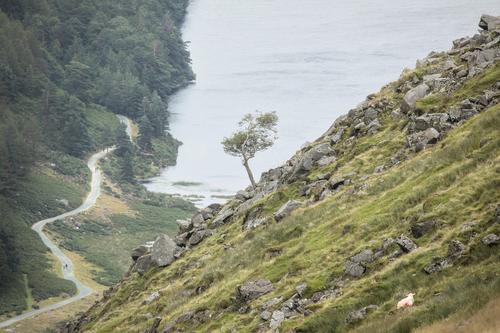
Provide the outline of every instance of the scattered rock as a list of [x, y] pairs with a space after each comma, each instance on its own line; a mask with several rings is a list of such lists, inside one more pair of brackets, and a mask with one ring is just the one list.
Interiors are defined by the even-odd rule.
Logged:
[[186, 220], [182, 220], [178, 219], [180, 220], [176, 220], [176, 223], [179, 227], [180, 232], [182, 233], [183, 232], [190, 231], [188, 230], [192, 229], [192, 225], [191, 221]]
[[263, 310], [265, 311], [261, 312], [260, 316], [262, 320], [267, 321], [271, 318], [272, 314], [272, 313], [266, 310]]
[[427, 220], [429, 221], [419, 222], [412, 225], [411, 224], [410, 230], [413, 236], [417, 238], [421, 237], [428, 233], [437, 227], [437, 225], [436, 221], [432, 220]]
[[362, 320], [369, 314], [369, 312], [376, 310], [379, 307], [376, 305], [369, 305], [367, 306], [362, 308], [358, 310], [350, 312], [347, 316], [346, 319], [346, 323], [351, 324], [353, 324]]
[[202, 229], [200, 230], [194, 231], [190, 238], [189, 239], [188, 243], [191, 247], [192, 246], [199, 244], [203, 239], [212, 235], [212, 231], [211, 231], [207, 229]]
[[430, 264], [423, 268], [423, 271], [428, 274], [432, 274], [441, 271], [446, 268], [452, 265], [448, 258], [438, 257], [434, 258]]
[[350, 276], [353, 277], [358, 277], [364, 274], [366, 270], [366, 268], [362, 265], [358, 263], [354, 262], [350, 260], [347, 260], [345, 264], [345, 274]]
[[302, 202], [294, 200], [289, 200], [289, 201], [280, 207], [274, 215], [276, 221], [279, 221], [286, 217], [290, 215], [293, 211], [302, 206]]
[[234, 215], [235, 211], [232, 207], [228, 206], [224, 206], [220, 212], [216, 215], [211, 224], [211, 227], [217, 228], [224, 224]]
[[156, 266], [163, 267], [169, 265], [175, 260], [174, 255], [177, 249], [177, 246], [173, 240], [169, 236], [165, 235], [160, 235], [155, 241], [152, 247], [151, 252], [151, 260]]
[[426, 96], [429, 90], [429, 87], [425, 84], [423, 83], [412, 89], [407, 92], [404, 97], [400, 108], [401, 112], [406, 113], [407, 113], [415, 108], [416, 102]]
[[395, 239], [395, 241], [400, 247], [404, 252], [408, 253], [414, 251], [416, 248], [417, 250], [417, 245], [410, 239], [407, 237], [403, 235], [401, 235]]
[[466, 247], [464, 244], [457, 240], [451, 240], [448, 246], [448, 256], [453, 259], [455, 259], [461, 256], [466, 249]]
[[279, 310], [277, 310], [272, 313], [270, 324], [269, 326], [271, 330], [275, 331], [278, 330], [285, 318], [285, 316], [283, 312]]
[[500, 243], [500, 237], [497, 235], [493, 233], [492, 233], [482, 238], [482, 243], [485, 245], [489, 246], [496, 245]]
[[242, 285], [237, 288], [237, 298], [245, 302], [259, 297], [274, 290], [274, 288], [270, 280], [263, 279], [256, 279], [258, 280], [249, 281]]
[[417, 152], [422, 150], [426, 148], [428, 144], [433, 144], [437, 142], [440, 137], [440, 133], [434, 128], [432, 127], [422, 131], [412, 134], [407, 137], [408, 147], [413, 148]]
[[143, 245], [141, 245], [132, 250], [131, 255], [131, 257], [134, 262], [137, 261], [138, 258], [150, 252], [151, 246]]

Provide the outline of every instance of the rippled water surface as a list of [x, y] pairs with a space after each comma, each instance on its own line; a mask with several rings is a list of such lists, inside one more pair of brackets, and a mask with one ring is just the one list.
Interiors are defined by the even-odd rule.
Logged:
[[276, 110], [280, 118], [279, 138], [274, 147], [257, 155], [251, 163], [256, 175], [283, 162], [307, 141], [313, 140], [324, 132], [335, 119], [363, 100], [365, 96], [398, 77], [404, 67], [413, 67], [416, 59], [426, 56], [430, 51], [450, 49], [452, 39], [475, 33], [481, 13], [500, 14], [500, 2], [496, 0], [352, 0], [346, 1], [324, 0], [191, 0], [184, 29], [184, 37], [190, 44], [194, 70], [197, 76], [196, 83], [174, 95], [170, 102], [172, 134], [184, 143], [179, 152], [177, 166], [165, 169], [159, 177], [153, 178], [147, 186], [152, 191], [199, 196], [201, 205], [217, 201], [217, 197], [232, 194], [250, 184], [239, 159], [224, 154], [220, 143], [223, 137], [230, 134], [243, 114], [257, 110], [265, 111]]

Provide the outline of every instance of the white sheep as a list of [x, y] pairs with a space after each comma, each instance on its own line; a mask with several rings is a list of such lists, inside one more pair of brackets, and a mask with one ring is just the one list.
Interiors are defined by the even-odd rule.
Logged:
[[408, 295], [397, 303], [397, 309], [409, 307], [412, 307], [414, 302], [414, 297], [412, 297], [416, 294], [412, 293], [409, 293]]

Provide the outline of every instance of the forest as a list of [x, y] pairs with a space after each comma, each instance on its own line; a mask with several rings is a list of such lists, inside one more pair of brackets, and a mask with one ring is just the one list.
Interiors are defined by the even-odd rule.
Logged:
[[[139, 163], [149, 156], [155, 156], [155, 149], [167, 150], [170, 155], [178, 144], [168, 133], [168, 95], [194, 80], [188, 52], [179, 31], [186, 9], [188, 0], [82, 0], [5, 0], [0, 2], [0, 121], [0, 206], [2, 218], [0, 222], [0, 313], [25, 309], [24, 297], [18, 295], [24, 280], [28, 280], [35, 299], [39, 300], [61, 293], [55, 286], [71, 294], [74, 287], [47, 271], [49, 265], [44, 254], [46, 250], [38, 238], [29, 228], [36, 219], [50, 214], [51, 210], [44, 208], [35, 200], [36, 186], [31, 175], [39, 167], [52, 161], [55, 155], [68, 172], [87, 176], [86, 171], [76, 168], [89, 153], [118, 143], [115, 159], [118, 166], [117, 177], [124, 182], [136, 182], [135, 170], [141, 169]], [[137, 147], [129, 144], [122, 127], [110, 129], [91, 118], [109, 112], [127, 116], [139, 124], [140, 134]]]

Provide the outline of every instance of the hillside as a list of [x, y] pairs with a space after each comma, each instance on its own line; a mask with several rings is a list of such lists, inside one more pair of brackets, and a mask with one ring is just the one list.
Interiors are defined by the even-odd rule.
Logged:
[[[496, 310], [500, 301], [500, 191], [500, 31], [499, 18], [482, 16], [479, 34], [454, 41], [451, 51], [431, 53], [411, 70], [405, 70], [397, 81], [387, 85], [334, 122], [326, 133], [300, 150], [284, 164], [263, 174], [257, 187], [244, 190], [223, 206], [212, 205], [200, 211], [189, 221], [179, 221], [180, 231], [174, 240], [160, 235], [153, 244], [137, 247], [132, 253], [135, 263], [122, 281], [105, 292], [105, 297], [78, 319], [67, 324], [64, 332], [408, 332], [421, 327], [420, 332], [498, 332], [500, 325]], [[415, 293], [415, 307], [396, 311], [396, 302], [411, 292]]]
[[[149, 194], [137, 183], [138, 179], [154, 174], [163, 166], [174, 163], [179, 143], [168, 132], [168, 96], [194, 79], [190, 66], [189, 54], [181, 37], [179, 28], [183, 20], [188, 0], [109, 1], [8, 0], [0, 2], [0, 143], [0, 305], [0, 320], [56, 299], [67, 297], [75, 292], [74, 284], [61, 278], [61, 268], [37, 235], [30, 228], [33, 223], [73, 209], [81, 204], [87, 192], [90, 173], [86, 166], [86, 158], [105, 147], [117, 146], [116, 151], [107, 158], [103, 167], [107, 175], [105, 192], [108, 202], [121, 194], [121, 207], [133, 213], [124, 223], [121, 212], [112, 211], [116, 224], [106, 225], [106, 233], [113, 229], [128, 230], [127, 237], [122, 236], [123, 243], [142, 241], [152, 236], [143, 229], [151, 219], [151, 210], [164, 217], [154, 221], [164, 229], [174, 224], [175, 219], [192, 213], [194, 206], [163, 196]], [[118, 258], [120, 265], [106, 265], [106, 257], [91, 267], [93, 279], [108, 285], [116, 281], [129, 264], [125, 255]], [[136, 143], [130, 143], [116, 114], [128, 116], [139, 127]], [[134, 223], [141, 232], [134, 234], [128, 227]]]

